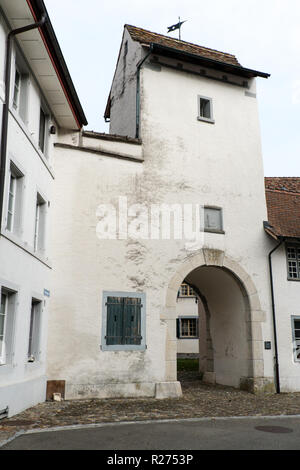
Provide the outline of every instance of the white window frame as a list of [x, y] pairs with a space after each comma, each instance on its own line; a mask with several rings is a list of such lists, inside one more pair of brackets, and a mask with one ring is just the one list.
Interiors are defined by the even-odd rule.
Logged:
[[[43, 154], [45, 158], [48, 158], [48, 150], [49, 134], [48, 130], [50, 121], [50, 114], [47, 109], [48, 109], [46, 105], [44, 104], [44, 100], [41, 99], [40, 106], [39, 124], [38, 135], [38, 145], [39, 151]], [[44, 117], [43, 134], [43, 142], [41, 146], [41, 119], [42, 113]]]
[[[213, 102], [212, 98], [200, 95], [198, 95], [198, 115], [197, 119], [200, 121], [202, 121], [213, 124], [215, 123], [215, 121], [213, 117]], [[209, 103], [209, 117], [204, 116], [201, 110], [202, 110], [202, 102], [204, 101]]]
[[[208, 232], [215, 233], [223, 234], [225, 233], [223, 227], [223, 211], [221, 207], [215, 206], [204, 206], [203, 212], [204, 218], [204, 232]], [[215, 228], [211, 226], [210, 227], [209, 221], [207, 224], [207, 220], [209, 220], [209, 215], [208, 211], [215, 211], [219, 213], [220, 226], [219, 228]]]
[[38, 361], [41, 353], [40, 348], [41, 323], [42, 307], [42, 301], [33, 298], [31, 302], [30, 320], [29, 327], [28, 350], [28, 362], [31, 363]]
[[34, 233], [34, 252], [45, 252], [45, 242], [46, 220], [46, 210], [47, 204], [45, 200], [38, 191], [37, 193], [36, 200], [35, 216]]
[[7, 220], [6, 229], [11, 232], [13, 232], [14, 227], [15, 209], [16, 204], [17, 182], [17, 178], [15, 174], [10, 169], [9, 174], [8, 194], [7, 215]]
[[[294, 243], [287, 243], [286, 246], [286, 253], [287, 273], [287, 279], [290, 281], [300, 281], [300, 244]], [[294, 267], [296, 276], [295, 277], [291, 275], [291, 263], [294, 263], [295, 265]], [[295, 251], [295, 258], [289, 256], [289, 249], [294, 249]]]
[[[6, 221], [6, 230], [11, 233], [18, 235], [20, 235], [21, 229], [22, 216], [23, 204], [22, 205], [23, 181], [24, 175], [14, 163], [12, 160], [10, 162], [8, 184], [7, 200]], [[10, 209], [10, 203], [12, 200], [12, 206]], [[12, 181], [13, 185], [11, 187]]]
[[[5, 364], [6, 360], [5, 342], [6, 334], [6, 329], [8, 310], [8, 293], [2, 289], [1, 290], [1, 301], [0, 312], [0, 316], [4, 317], [3, 321], [3, 325], [2, 334], [1, 333], [1, 329], [0, 332], [0, 361], [0, 366]], [[2, 303], [2, 297], [5, 297], [4, 306], [4, 310], [3, 312], [1, 311]]]
[[[300, 324], [300, 316], [292, 316], [291, 319], [292, 323], [292, 327], [293, 347], [293, 356], [294, 362], [299, 363], [300, 363], [300, 333], [299, 334], [299, 338], [296, 337], [296, 330], [299, 330], [299, 333], [300, 331], [300, 328], [295, 329], [295, 321], [299, 321]], [[298, 354], [297, 352], [298, 350]]]
[[[17, 66], [16, 64], [15, 69], [14, 87], [13, 90], [13, 108], [18, 112], [19, 112], [20, 104], [20, 100], [22, 81], [22, 75]], [[17, 75], [19, 77], [19, 81], [17, 85], [16, 83]]]
[[16, 301], [17, 291], [12, 290], [4, 285], [0, 285], [0, 295], [1, 301], [3, 293], [6, 298], [5, 303], [5, 318], [3, 332], [3, 344], [1, 348], [0, 355], [0, 366], [4, 366], [9, 364], [12, 362], [14, 341], [15, 315]]
[[[29, 75], [26, 64], [20, 53], [16, 51], [15, 71], [13, 88], [11, 93], [12, 95], [12, 108], [16, 114], [20, 117], [23, 123], [27, 124], [28, 104], [28, 93], [29, 79]], [[19, 83], [16, 82], [17, 76], [19, 77]]]
[[196, 294], [193, 288], [188, 284], [184, 282], [185, 283], [182, 283], [179, 289], [178, 296], [181, 297], [185, 297], [192, 298], [196, 297]]

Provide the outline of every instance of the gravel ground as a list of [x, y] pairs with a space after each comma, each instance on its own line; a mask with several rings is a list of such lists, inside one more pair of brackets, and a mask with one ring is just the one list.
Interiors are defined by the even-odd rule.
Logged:
[[0, 425], [0, 444], [21, 430], [81, 424], [88, 424], [104, 422], [137, 421], [143, 420], [193, 418], [202, 417], [214, 417], [284, 415], [291, 415], [300, 414], [300, 393], [260, 395], [255, 395], [229, 387], [203, 384], [194, 372], [180, 372], [177, 377], [182, 383], [183, 397], [174, 399], [157, 400], [153, 398], [137, 399], [95, 399], [57, 402], [46, 402], [29, 409], [24, 412], [9, 419], [1, 420]]

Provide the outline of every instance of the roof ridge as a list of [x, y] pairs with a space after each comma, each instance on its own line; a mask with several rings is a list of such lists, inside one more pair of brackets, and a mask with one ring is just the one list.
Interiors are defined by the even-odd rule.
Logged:
[[153, 34], [164, 37], [165, 38], [173, 40], [179, 43], [179, 44], [183, 43], [202, 48], [208, 51], [216, 52], [218, 53], [227, 55], [237, 60], [236, 56], [233, 54], [215, 49], [204, 46], [190, 42], [171, 37], [163, 34], [154, 32], [143, 28], [128, 24], [125, 24], [124, 27], [128, 27], [127, 26]]

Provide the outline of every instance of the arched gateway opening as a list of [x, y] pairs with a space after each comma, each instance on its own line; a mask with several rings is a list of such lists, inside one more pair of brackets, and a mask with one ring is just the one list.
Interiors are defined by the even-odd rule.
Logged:
[[176, 306], [178, 290], [182, 282], [189, 284], [195, 291], [199, 300], [198, 305], [200, 333], [199, 346], [199, 364], [204, 381], [238, 387], [254, 392], [264, 388], [265, 384], [264, 373], [262, 331], [262, 324], [265, 315], [261, 310], [256, 288], [250, 277], [239, 264], [226, 256], [223, 251], [204, 249], [187, 259], [173, 277], [167, 289], [166, 308], [163, 318], [167, 325], [166, 358], [166, 372], [167, 380], [177, 380], [176, 357]]

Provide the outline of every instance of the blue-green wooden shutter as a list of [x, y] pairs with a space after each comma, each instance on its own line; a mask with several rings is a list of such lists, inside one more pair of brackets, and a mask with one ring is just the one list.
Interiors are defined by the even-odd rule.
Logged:
[[142, 340], [141, 331], [141, 308], [142, 306], [140, 298], [128, 298], [130, 297], [122, 299], [124, 300], [124, 344], [140, 345]]
[[176, 320], [176, 334], [177, 338], [180, 338], [180, 320], [178, 317]]
[[107, 326], [106, 345], [113, 345], [122, 344], [123, 336], [123, 311], [122, 313], [123, 307], [123, 298], [119, 297], [107, 297]]

